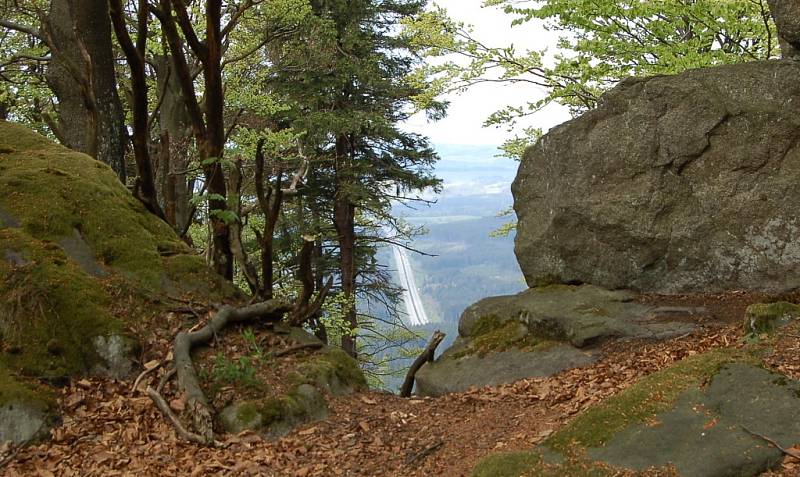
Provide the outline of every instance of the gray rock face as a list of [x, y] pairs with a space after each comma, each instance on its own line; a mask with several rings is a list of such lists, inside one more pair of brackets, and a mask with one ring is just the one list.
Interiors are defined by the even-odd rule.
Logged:
[[[467, 337], [472, 335], [475, 324], [481, 317], [494, 316], [501, 321], [516, 320], [525, 325], [530, 332], [546, 339], [568, 342], [576, 347], [583, 347], [606, 338], [627, 337], [664, 339], [689, 332], [694, 328], [691, 324], [671, 320], [662, 310], [632, 302], [634, 295], [626, 291], [612, 291], [590, 285], [575, 286], [552, 285], [547, 287], [531, 288], [516, 295], [493, 297], [482, 300], [466, 309], [459, 322], [459, 335]], [[690, 314], [693, 309], [685, 309], [678, 313], [668, 313], [674, 318], [684, 314]]]
[[138, 349], [138, 343], [134, 340], [128, 337], [117, 334], [106, 336], [97, 336], [92, 340], [95, 350], [102, 359], [102, 363], [97, 364], [93, 370], [94, 374], [111, 377], [117, 379], [125, 379], [132, 376], [135, 365], [133, 360]]
[[796, 58], [800, 53], [800, 1], [796, 0], [768, 0], [770, 12], [776, 24], [780, 41], [782, 53], [784, 58]]
[[545, 282], [590, 283], [613, 289], [624, 288], [665, 293], [735, 289], [779, 291], [800, 287], [800, 218], [797, 214], [800, 202], [800, 90], [800, 64], [790, 61], [757, 62], [690, 71], [675, 76], [625, 80], [603, 97], [599, 108], [553, 129], [527, 151], [512, 187], [519, 224], [516, 239], [516, 255], [530, 287]]
[[424, 365], [416, 374], [416, 393], [425, 396], [440, 396], [448, 393], [465, 391], [471, 387], [478, 387], [508, 383], [527, 378], [549, 376], [566, 369], [585, 366], [594, 362], [600, 356], [596, 352], [580, 350], [568, 345], [557, 345], [540, 351], [528, 352], [517, 349], [510, 349], [481, 356], [474, 355], [456, 356], [460, 348], [456, 346], [450, 348], [435, 362]]
[[757, 476], [781, 461], [782, 453], [759, 438], [748, 433], [745, 428], [755, 433], [768, 436], [784, 447], [790, 447], [800, 440], [800, 423], [796, 418], [796, 409], [799, 404], [800, 383], [751, 365], [735, 364], [726, 367], [713, 379], [707, 389], [690, 391], [681, 397], [673, 409], [657, 416], [658, 425], [636, 424], [619, 433], [603, 447], [589, 450], [589, 457], [620, 467], [641, 470], [654, 466], [662, 467], [672, 463], [683, 477]]
[[52, 426], [53, 420], [52, 413], [47, 412], [37, 403], [28, 403], [21, 401], [11, 401], [0, 406], [0, 442], [10, 441], [16, 444], [25, 443], [46, 436]]

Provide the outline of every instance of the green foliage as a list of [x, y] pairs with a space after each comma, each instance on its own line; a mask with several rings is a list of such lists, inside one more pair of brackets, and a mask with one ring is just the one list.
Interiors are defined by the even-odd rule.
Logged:
[[245, 356], [240, 357], [236, 360], [230, 360], [223, 353], [218, 353], [215, 357], [214, 365], [212, 371], [211, 376], [215, 384], [224, 384], [239, 385], [251, 388], [258, 388], [263, 384], [257, 379], [256, 370], [253, 357]]
[[[538, 85], [546, 90], [546, 96], [540, 100], [510, 106], [491, 115], [486, 121], [486, 125], [505, 125], [513, 129], [519, 119], [537, 112], [553, 101], [568, 106], [574, 115], [594, 107], [601, 94], [625, 77], [678, 73], [687, 69], [773, 58], [779, 53], [776, 33], [765, 0], [666, 0], [657, 2], [574, 0], [486, 0], [485, 7], [499, 7], [512, 17], [510, 22], [516, 27], [544, 25], [548, 29], [562, 34], [559, 44], [561, 52], [553, 56], [542, 50], [519, 51], [514, 45], [492, 46], [475, 37], [469, 26], [449, 20], [445, 11], [440, 9], [406, 22], [408, 28], [416, 32], [415, 38], [432, 54], [453, 53], [457, 58], [446, 62], [436, 61], [427, 72], [450, 81], [440, 83], [443, 87], [462, 91], [475, 84], [490, 81]], [[538, 138], [534, 131], [527, 130], [505, 144], [503, 149], [508, 154], [519, 158], [525, 146]]]

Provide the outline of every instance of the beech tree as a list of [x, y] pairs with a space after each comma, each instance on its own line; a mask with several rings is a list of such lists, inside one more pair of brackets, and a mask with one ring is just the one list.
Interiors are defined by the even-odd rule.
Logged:
[[445, 76], [444, 88], [463, 91], [473, 85], [488, 82], [537, 85], [547, 92], [542, 99], [507, 106], [487, 118], [486, 126], [504, 126], [517, 130], [517, 135], [506, 143], [504, 149], [508, 156], [518, 158], [527, 146], [537, 139], [540, 132], [531, 128], [520, 130], [515, 127], [521, 119], [536, 113], [552, 101], [567, 106], [574, 116], [594, 108], [601, 94], [626, 77], [677, 73], [687, 69], [773, 58], [778, 54], [778, 41], [766, 0], [668, 0], [656, 2], [644, 2], [636, 0], [608, 1], [565, 0], [486, 0], [483, 6], [502, 8], [509, 16], [509, 23], [516, 28], [544, 27], [562, 33], [558, 52], [547, 62], [548, 52], [542, 49], [520, 50], [513, 45], [491, 45], [474, 35], [469, 26], [448, 20], [443, 10], [431, 11], [418, 22], [407, 22], [419, 32], [415, 37], [437, 54], [454, 54], [453, 60], [431, 66], [429, 73]]
[[[15, 2], [14, 6], [7, 3], [0, 9], [0, 34], [4, 37], [3, 50], [0, 54], [0, 79], [4, 84], [4, 99], [6, 114], [17, 113], [19, 105], [32, 110], [26, 111], [46, 126], [60, 142], [68, 147], [88, 154], [110, 165], [124, 182], [126, 176], [124, 114], [118, 91], [115, 73], [115, 59], [112, 51], [111, 30], [107, 0], [51, 0], [48, 11], [41, 8], [37, 2]], [[32, 87], [26, 84], [29, 79], [49, 88], [56, 99], [30, 92]], [[12, 98], [21, 90], [24, 99], [18, 103]]]

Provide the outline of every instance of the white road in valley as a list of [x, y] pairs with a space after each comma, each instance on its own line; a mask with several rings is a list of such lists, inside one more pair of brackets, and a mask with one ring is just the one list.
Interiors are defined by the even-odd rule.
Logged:
[[413, 327], [430, 323], [418, 291], [413, 271], [408, 258], [408, 251], [399, 246], [392, 245], [395, 261], [400, 279], [400, 285], [404, 288], [403, 297], [404, 304], [407, 312], [409, 323]]

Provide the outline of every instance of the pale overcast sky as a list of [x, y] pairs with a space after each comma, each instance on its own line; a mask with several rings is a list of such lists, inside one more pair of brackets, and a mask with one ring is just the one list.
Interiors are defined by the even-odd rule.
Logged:
[[[529, 100], [533, 101], [543, 96], [542, 90], [532, 86], [492, 84], [484, 84], [473, 87], [464, 93], [446, 97], [452, 102], [446, 119], [429, 124], [423, 116], [414, 117], [408, 124], [409, 129], [426, 135], [436, 144], [500, 146], [511, 135], [503, 128], [485, 128], [481, 125], [491, 113], [508, 105], [520, 105]], [[473, 26], [475, 37], [492, 46], [506, 46], [513, 43], [518, 51], [547, 48], [549, 52], [554, 52], [558, 34], [544, 30], [541, 26], [530, 23], [511, 28], [511, 17], [495, 7], [482, 8], [482, 0], [437, 0], [435, 3], [447, 9], [451, 17]], [[553, 105], [534, 115], [526, 125], [532, 125], [546, 130], [571, 118], [564, 107]]]

